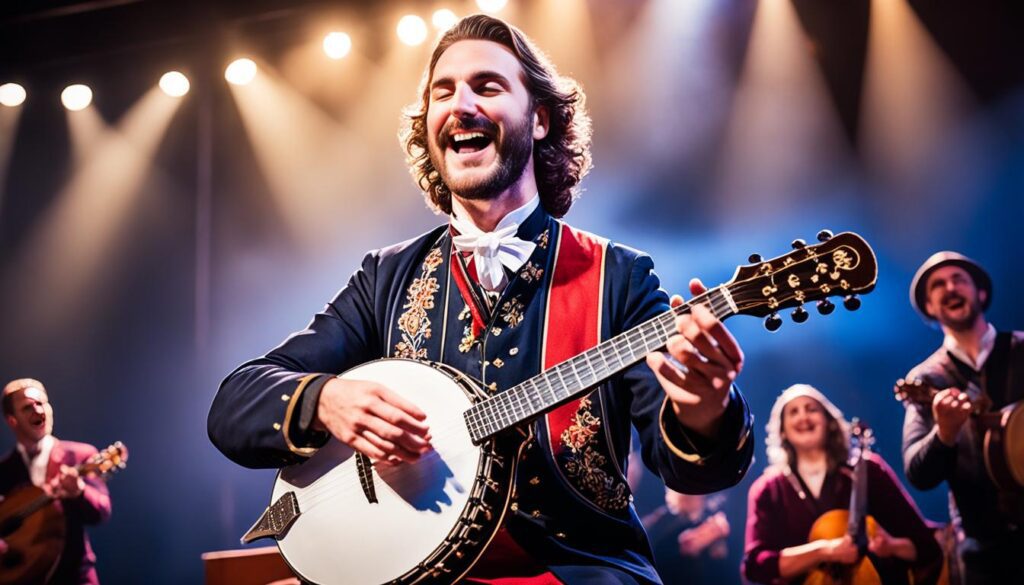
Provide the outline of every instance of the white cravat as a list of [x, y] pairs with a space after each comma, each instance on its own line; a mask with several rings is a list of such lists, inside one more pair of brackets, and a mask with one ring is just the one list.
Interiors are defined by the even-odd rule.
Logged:
[[451, 223], [460, 235], [453, 237], [453, 243], [459, 252], [471, 252], [479, 281], [482, 287], [489, 291], [501, 290], [507, 282], [503, 266], [514, 272], [520, 269], [534, 251], [536, 245], [516, 236], [521, 221], [525, 220], [539, 205], [539, 197], [535, 196], [527, 203], [521, 207], [508, 213], [491, 232], [484, 232], [468, 219], [461, 219], [452, 214]]

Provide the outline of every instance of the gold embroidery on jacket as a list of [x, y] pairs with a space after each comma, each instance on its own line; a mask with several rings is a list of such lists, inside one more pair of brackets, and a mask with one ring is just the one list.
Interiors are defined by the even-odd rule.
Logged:
[[547, 249], [549, 242], [549, 229], [545, 229], [537, 238], [537, 245], [542, 249]]
[[608, 464], [608, 459], [597, 450], [595, 438], [601, 427], [601, 419], [592, 413], [590, 397], [584, 397], [580, 402], [572, 424], [560, 436], [562, 443], [571, 451], [565, 462], [565, 470], [579, 489], [601, 508], [613, 511], [620, 511], [626, 508], [629, 502], [628, 487], [614, 474], [607, 473], [606, 468]]
[[435, 248], [425, 257], [420, 277], [413, 280], [407, 291], [407, 299], [402, 308], [406, 310], [397, 320], [402, 339], [395, 347], [395, 357], [414, 359], [427, 359], [427, 349], [422, 344], [431, 337], [431, 323], [426, 312], [434, 308], [434, 298], [439, 288], [437, 278], [432, 275], [442, 263], [442, 255], [439, 248]]
[[502, 304], [502, 319], [511, 327], [515, 327], [521, 323], [524, 317], [523, 313], [524, 307], [518, 296], [515, 297]]
[[[473, 333], [472, 323], [464, 325], [463, 336], [457, 349], [462, 353], [468, 353], [476, 339]], [[473, 317], [469, 306], [467, 303], [457, 317], [459, 321], [464, 321]]]
[[543, 269], [531, 262], [527, 262], [520, 271], [520, 276], [525, 282], [530, 283], [540, 279], [543, 274]]

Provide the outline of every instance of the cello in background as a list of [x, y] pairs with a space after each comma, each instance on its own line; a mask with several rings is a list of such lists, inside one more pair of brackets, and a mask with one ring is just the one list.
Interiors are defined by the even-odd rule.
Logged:
[[[62, 511], [55, 503], [56, 498], [39, 487], [30, 484], [14, 490], [0, 504], [0, 537], [8, 544], [8, 549], [0, 558], [0, 585], [20, 585], [46, 582], [58, 564], [65, 540], [65, 524]], [[104, 479], [110, 474], [124, 468], [128, 457], [127, 448], [120, 442], [116, 442], [98, 453], [76, 468], [81, 477], [92, 476]]]
[[804, 585], [881, 585], [881, 578], [870, 559], [865, 553], [868, 540], [873, 537], [878, 529], [878, 525], [874, 518], [866, 514], [868, 496], [867, 457], [874, 442], [874, 436], [872, 430], [855, 418], [851, 426], [850, 462], [853, 471], [849, 510], [831, 510], [821, 515], [813, 524], [807, 541], [840, 538], [848, 534], [861, 551], [861, 556], [855, 563], [848, 565], [828, 564], [811, 571], [804, 581]]

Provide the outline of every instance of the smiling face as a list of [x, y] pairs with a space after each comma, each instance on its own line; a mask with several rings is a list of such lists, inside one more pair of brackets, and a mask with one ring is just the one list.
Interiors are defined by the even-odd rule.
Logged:
[[782, 413], [782, 437], [791, 444], [797, 453], [820, 449], [824, 451], [826, 444], [828, 421], [824, 408], [817, 400], [806, 396], [799, 396], [786, 403]]
[[529, 93], [522, 80], [522, 68], [514, 54], [499, 43], [479, 40], [463, 40], [455, 43], [445, 50], [436, 63], [429, 88], [429, 101], [426, 120], [429, 157], [444, 182], [455, 196], [465, 199], [494, 199], [512, 188], [535, 188], [532, 164], [533, 143], [547, 135], [546, 116], [541, 109], [535, 113]]
[[961, 267], [947, 264], [936, 269], [929, 275], [925, 286], [926, 296], [925, 311], [944, 326], [957, 331], [965, 331], [973, 327], [982, 314], [982, 307], [986, 292], [977, 288], [969, 273]]
[[15, 392], [12, 397], [12, 413], [5, 417], [17, 440], [24, 444], [35, 444], [52, 433], [53, 425], [53, 410], [44, 391], [35, 387], [30, 387], [23, 390]]

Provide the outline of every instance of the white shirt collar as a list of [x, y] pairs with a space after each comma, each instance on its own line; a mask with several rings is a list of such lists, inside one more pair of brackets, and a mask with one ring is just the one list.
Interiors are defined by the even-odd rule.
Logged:
[[986, 331], [981, 338], [976, 362], [970, 358], [966, 352], [952, 335], [946, 335], [943, 342], [943, 347], [957, 359], [970, 366], [976, 371], [980, 371], [984, 366], [994, 347], [997, 333], [993, 325], [990, 322]]
[[46, 473], [52, 450], [56, 441], [52, 435], [46, 435], [40, 442], [40, 450], [34, 457], [30, 458], [24, 446], [19, 442], [15, 445], [22, 458], [29, 473], [30, 478], [33, 484], [37, 486], [42, 486], [46, 478]]

